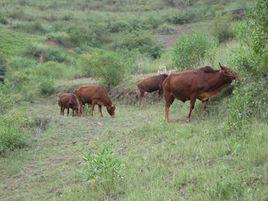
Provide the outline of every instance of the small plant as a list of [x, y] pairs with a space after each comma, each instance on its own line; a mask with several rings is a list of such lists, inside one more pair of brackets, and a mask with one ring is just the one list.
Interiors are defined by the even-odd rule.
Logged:
[[103, 190], [106, 195], [111, 192], [115, 190], [116, 188], [117, 183], [122, 180], [122, 176], [123, 164], [121, 160], [119, 159], [113, 154], [111, 145], [104, 145], [100, 150], [99, 152], [94, 154], [92, 153], [87, 154], [83, 156], [84, 162], [85, 162], [82, 171], [82, 173], [87, 181], [94, 186]]
[[207, 35], [203, 33], [198, 33], [196, 32], [189, 35], [182, 36], [177, 42], [173, 54], [173, 60], [176, 67], [180, 70], [188, 69], [194, 67], [194, 66], [199, 64], [202, 59], [206, 56], [206, 54], [216, 47], [216, 42]]

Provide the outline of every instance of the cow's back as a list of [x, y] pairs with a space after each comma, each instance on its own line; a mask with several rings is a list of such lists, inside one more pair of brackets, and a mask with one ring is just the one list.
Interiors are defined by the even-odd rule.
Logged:
[[83, 86], [76, 90], [75, 91], [76, 95], [77, 93], [80, 99], [81, 99], [82, 103], [87, 103], [91, 104], [92, 102], [92, 100], [101, 100], [103, 102], [110, 102], [107, 91], [104, 87], [95, 85], [90, 85], [88, 86]]
[[169, 75], [165, 74], [161, 74], [161, 75], [152, 76], [144, 79], [137, 82], [137, 86], [143, 90], [148, 92], [152, 92], [158, 90], [160, 89], [158, 88], [161, 88], [163, 82], [166, 78]]

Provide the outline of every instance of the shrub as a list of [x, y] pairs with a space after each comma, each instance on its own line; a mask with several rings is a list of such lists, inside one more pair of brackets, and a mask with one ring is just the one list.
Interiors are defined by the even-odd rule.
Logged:
[[213, 34], [215, 38], [217, 38], [220, 43], [228, 40], [233, 38], [234, 36], [234, 35], [231, 28], [231, 23], [232, 19], [231, 15], [224, 15], [222, 16], [218, 16], [214, 19], [212, 27], [212, 34]]
[[115, 20], [113, 19], [109, 21], [108, 24], [108, 28], [110, 32], [115, 33], [120, 32], [125, 30], [129, 30], [130, 27], [129, 26], [128, 22], [124, 20]]
[[177, 13], [172, 13], [167, 19], [168, 22], [174, 24], [181, 24], [179, 25], [190, 23], [188, 22], [193, 22], [196, 18], [196, 12], [190, 9], [189, 9], [185, 11], [175, 12]]
[[[268, 91], [264, 80], [260, 80], [255, 82], [251, 82], [250, 78], [243, 78], [241, 85], [236, 87], [234, 91], [234, 95], [230, 99], [228, 107], [229, 117], [227, 124], [227, 131], [230, 133], [237, 133], [241, 137], [245, 136], [247, 130], [246, 126], [250, 124], [251, 117], [256, 117], [260, 119], [265, 119], [268, 114], [267, 105], [267, 101]], [[241, 101], [241, 97], [243, 97], [243, 101]]]
[[13, 150], [17, 148], [21, 148], [26, 145], [26, 142], [25, 133], [22, 127], [25, 122], [26, 122], [26, 118], [21, 113], [17, 112], [12, 114], [6, 115], [0, 115], [0, 154], [2, 154], [9, 150]]
[[121, 161], [113, 154], [112, 149], [110, 145], [104, 145], [100, 150], [98, 153], [94, 154], [90, 153], [86, 155], [82, 156], [85, 162], [83, 167], [82, 172], [86, 180], [90, 182], [90, 184], [95, 185], [95, 186], [100, 188], [107, 194], [115, 190], [117, 184], [121, 179], [122, 181], [122, 175], [123, 165]]
[[207, 35], [203, 33], [199, 33], [195, 32], [190, 35], [186, 35], [179, 38], [174, 49], [173, 55], [173, 59], [174, 63], [177, 68], [177, 69], [182, 70], [191, 68], [200, 63], [200, 62], [205, 56], [207, 52], [216, 47], [216, 42], [211, 38]]
[[43, 80], [39, 81], [39, 86], [40, 94], [43, 95], [47, 96], [53, 94], [55, 90], [54, 86], [54, 82], [53, 79], [44, 79], [46, 78], [42, 79]]
[[115, 41], [114, 48], [117, 49], [126, 49], [130, 51], [134, 50], [138, 50], [140, 53], [144, 53], [154, 58], [156, 58], [160, 57], [161, 53], [161, 47], [159, 44], [155, 43], [151, 34], [147, 32], [139, 32], [135, 31], [128, 34], [123, 35], [116, 43]]
[[26, 68], [33, 67], [38, 64], [37, 63], [36, 60], [27, 58], [28, 57], [24, 57], [14, 56], [16, 57], [11, 57], [9, 60], [8, 64], [9, 68], [11, 68], [13, 70], [20, 70]]
[[109, 88], [113, 87], [117, 85], [123, 80], [126, 70], [126, 69], [121, 60], [121, 57], [116, 53], [109, 51], [95, 50], [90, 53], [84, 54], [81, 55], [80, 59], [80, 63], [82, 67], [84, 73], [89, 76], [94, 76], [102, 78], [104, 85], [105, 85]]
[[71, 39], [69, 35], [70, 34], [68, 34], [65, 32], [54, 32], [47, 34], [47, 36], [46, 36], [48, 40], [53, 40], [57, 42], [59, 44], [65, 47], [69, 47], [72, 46]]
[[172, 25], [165, 23], [161, 25], [158, 27], [158, 33], [163, 34], [172, 34], [176, 33], [176, 27], [172, 26]]
[[4, 24], [4, 25], [8, 24], [8, 22], [6, 18], [6, 17], [1, 14], [0, 15], [0, 24]]
[[14, 29], [20, 30], [28, 33], [37, 34], [43, 34], [47, 32], [47, 30], [43, 25], [41, 22], [37, 21], [29, 21], [31, 22], [26, 22], [13, 24], [12, 27]]
[[2, 80], [3, 82], [6, 70], [6, 61], [3, 55], [2, 57], [0, 53], [0, 84]]
[[23, 55], [31, 57], [38, 59], [43, 52], [45, 56], [45, 61], [53, 61], [62, 62], [67, 61], [67, 56], [62, 49], [58, 48], [51, 48], [47, 46], [40, 44], [35, 44], [37, 43], [29, 45], [25, 50]]

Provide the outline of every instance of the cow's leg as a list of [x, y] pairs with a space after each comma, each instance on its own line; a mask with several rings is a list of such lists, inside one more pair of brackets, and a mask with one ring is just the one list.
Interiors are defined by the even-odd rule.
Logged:
[[140, 97], [140, 101], [139, 104], [141, 108], [144, 106], [144, 99], [145, 91], [141, 91]]
[[203, 107], [203, 112], [205, 112], [207, 108], [207, 104], [209, 99], [205, 99], [207, 100], [202, 100], [202, 107], [203, 105], [202, 109]]
[[91, 112], [92, 117], [93, 116], [94, 110], [95, 105], [96, 103], [92, 101]]
[[169, 109], [175, 98], [174, 96], [168, 93], [166, 93], [164, 94], [165, 106], [165, 121], [168, 122], [169, 122]]
[[72, 116], [74, 116], [74, 111], [76, 110], [72, 108]]
[[100, 105], [98, 105], [100, 114], [101, 114], [101, 117], [103, 117], [102, 110], [102, 106]]
[[190, 110], [189, 114], [187, 118], [187, 121], [190, 122], [191, 120], [191, 115], [192, 111], [194, 108], [196, 100], [196, 97], [192, 97], [190, 100]]
[[163, 92], [161, 88], [159, 88], [158, 92], [159, 98], [160, 100], [162, 96], [162, 92]]
[[63, 115], [64, 115], [64, 107], [61, 107], [60, 110], [60, 114]]

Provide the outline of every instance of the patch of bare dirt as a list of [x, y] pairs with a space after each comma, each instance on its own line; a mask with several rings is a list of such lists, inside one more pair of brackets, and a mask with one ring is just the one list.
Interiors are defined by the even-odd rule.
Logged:
[[55, 40], [49, 39], [44, 41], [43, 40], [42, 44], [50, 47], [57, 47], [61, 45]]

